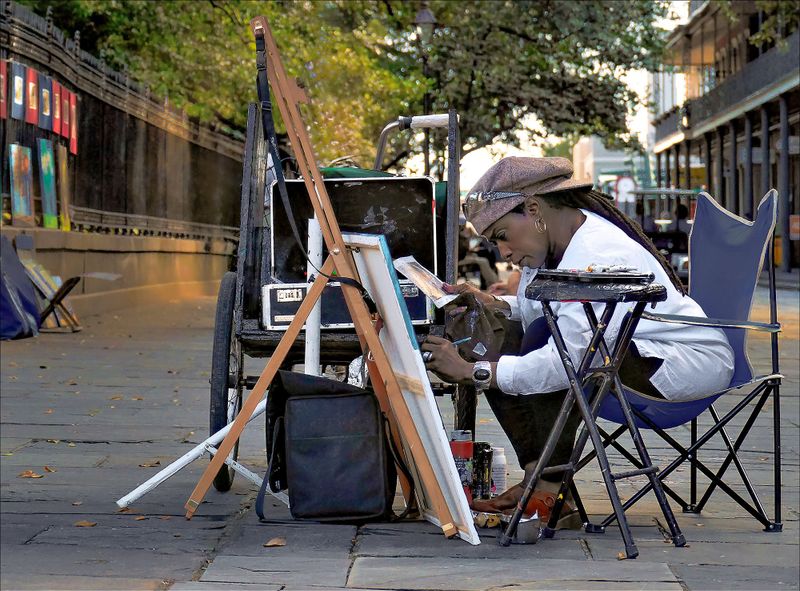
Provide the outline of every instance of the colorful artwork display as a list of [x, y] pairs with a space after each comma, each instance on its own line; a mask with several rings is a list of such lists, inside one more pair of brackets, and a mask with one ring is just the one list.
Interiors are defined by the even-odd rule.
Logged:
[[52, 142], [42, 138], [38, 139], [40, 181], [42, 204], [43, 226], [46, 228], [58, 229], [55, 165]]
[[76, 155], [78, 154], [77, 131], [78, 126], [77, 123], [77, 97], [74, 93], [70, 93], [69, 99], [70, 103], [70, 119], [71, 123], [70, 128], [70, 153]]
[[12, 225], [34, 227], [34, 221], [32, 191], [32, 175], [31, 152], [30, 148], [11, 143], [9, 153], [9, 162], [11, 193]]
[[60, 133], [63, 137], [70, 138], [70, 106], [69, 98], [70, 92], [62, 86], [61, 89], [61, 128]]
[[68, 168], [68, 154], [66, 146], [57, 143], [56, 148], [58, 176], [58, 189], [60, 205], [60, 210], [59, 215], [61, 230], [66, 231], [71, 231], [71, 222], [69, 212], [69, 205], [71, 201], [71, 189]]
[[25, 110], [25, 121], [34, 125], [38, 124], [38, 72], [32, 68], [26, 68], [26, 90], [25, 97], [26, 101]]
[[61, 130], [61, 86], [57, 81], [53, 80], [52, 83], [52, 107], [53, 111], [52, 122], [52, 131], [57, 134], [60, 134]]
[[14, 119], [23, 120], [25, 117], [25, 90], [26, 68], [20, 64], [12, 62], [11, 66], [11, 95], [10, 99], [11, 103], [11, 115]]
[[39, 98], [39, 111], [38, 124], [40, 128], [48, 131], [52, 129], [52, 104], [51, 81], [50, 77], [40, 73], [38, 76]]

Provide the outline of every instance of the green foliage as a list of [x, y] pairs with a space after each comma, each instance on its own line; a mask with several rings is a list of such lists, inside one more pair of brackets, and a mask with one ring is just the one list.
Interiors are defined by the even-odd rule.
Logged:
[[[421, 114], [424, 91], [431, 92], [434, 113], [456, 108], [460, 114], [465, 152], [498, 141], [518, 144], [517, 134], [598, 135], [610, 145], [635, 145], [626, 128], [626, 116], [640, 100], [619, 80], [627, 70], [655, 66], [665, 37], [652, 23], [666, 12], [661, 0], [532, 0], [526, 1], [434, 0], [429, 4], [440, 25], [427, 47], [422, 48], [412, 26], [419, 3], [396, 0], [255, 1], [249, 0], [21, 0], [42, 14], [52, 6], [55, 25], [67, 31], [80, 30], [82, 47], [152, 88], [152, 92], [197, 118], [218, 127], [243, 129], [247, 103], [255, 100], [254, 46], [247, 22], [258, 13], [267, 16], [290, 74], [301, 78], [313, 100], [305, 115], [320, 161], [351, 154], [361, 165], [371, 162], [380, 128], [401, 114]], [[394, 136], [386, 162], [409, 150], [409, 135]], [[423, 77], [423, 56], [428, 64]]]
[[[786, 46], [785, 36], [800, 27], [800, 0], [755, 0], [755, 6], [758, 11], [763, 12], [765, 17], [759, 30], [749, 37], [750, 44], [755, 46], [776, 44], [779, 48]], [[732, 22], [737, 22], [741, 17], [734, 9], [732, 0], [717, 0], [720, 4], [721, 12]]]

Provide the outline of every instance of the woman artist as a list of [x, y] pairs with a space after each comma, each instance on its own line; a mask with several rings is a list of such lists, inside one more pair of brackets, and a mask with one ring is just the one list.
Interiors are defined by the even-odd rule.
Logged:
[[[590, 185], [572, 179], [572, 166], [568, 159], [509, 157], [490, 168], [466, 197], [466, 216], [478, 232], [497, 245], [503, 257], [524, 269], [516, 296], [493, 297], [467, 285], [452, 286], [453, 292], [473, 292], [486, 306], [495, 306], [527, 327], [519, 356], [501, 356], [497, 362], [472, 364], [462, 359], [447, 340], [430, 336], [422, 346], [427, 368], [450, 383], [473, 384], [484, 391], [488, 402], [509, 439], [528, 478], [532, 473], [568, 388], [567, 374], [542, 316], [541, 302], [524, 298], [524, 290], [539, 268], [585, 270], [592, 265], [623, 265], [654, 274], [656, 282], [667, 287], [667, 300], [658, 304], [659, 313], [705, 316], [700, 306], [687, 295], [678, 276], [637, 224], [618, 210], [607, 196], [592, 190]], [[646, 395], [673, 400], [691, 400], [728, 387], [733, 371], [733, 353], [723, 332], [718, 329], [641, 320], [619, 371], [622, 383]], [[592, 334], [581, 303], [551, 303], [572, 359], [581, 359]], [[541, 515], [548, 515], [563, 474], [549, 473], [540, 479], [528, 510], [538, 509]], [[548, 465], [562, 465], [569, 461], [580, 416], [575, 408]], [[473, 502], [476, 510], [500, 511], [514, 507], [523, 493], [523, 484], [518, 484], [493, 500]], [[621, 306], [615, 313], [606, 334], [606, 342], [612, 347], [625, 311]]]

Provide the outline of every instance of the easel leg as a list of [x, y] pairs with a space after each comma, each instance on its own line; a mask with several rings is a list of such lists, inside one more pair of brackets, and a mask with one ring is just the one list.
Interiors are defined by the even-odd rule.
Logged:
[[185, 504], [187, 520], [191, 518], [205, 496], [216, 475], [236, 443], [259, 402], [263, 397], [305, 322], [311, 310], [319, 298], [328, 281], [327, 275], [331, 274], [335, 265], [329, 256], [308, 292], [305, 298], [254, 387], [244, 403], [240, 412], [232, 424], [229, 432], [223, 441]]

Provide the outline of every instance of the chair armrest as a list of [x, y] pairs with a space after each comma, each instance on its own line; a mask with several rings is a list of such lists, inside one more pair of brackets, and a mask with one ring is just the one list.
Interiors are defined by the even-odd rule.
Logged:
[[709, 318], [689, 316], [651, 313], [646, 311], [641, 314], [641, 319], [661, 322], [682, 324], [700, 326], [706, 326], [722, 328], [737, 328], [753, 330], [764, 332], [774, 333], [782, 331], [779, 323], [766, 323]]

